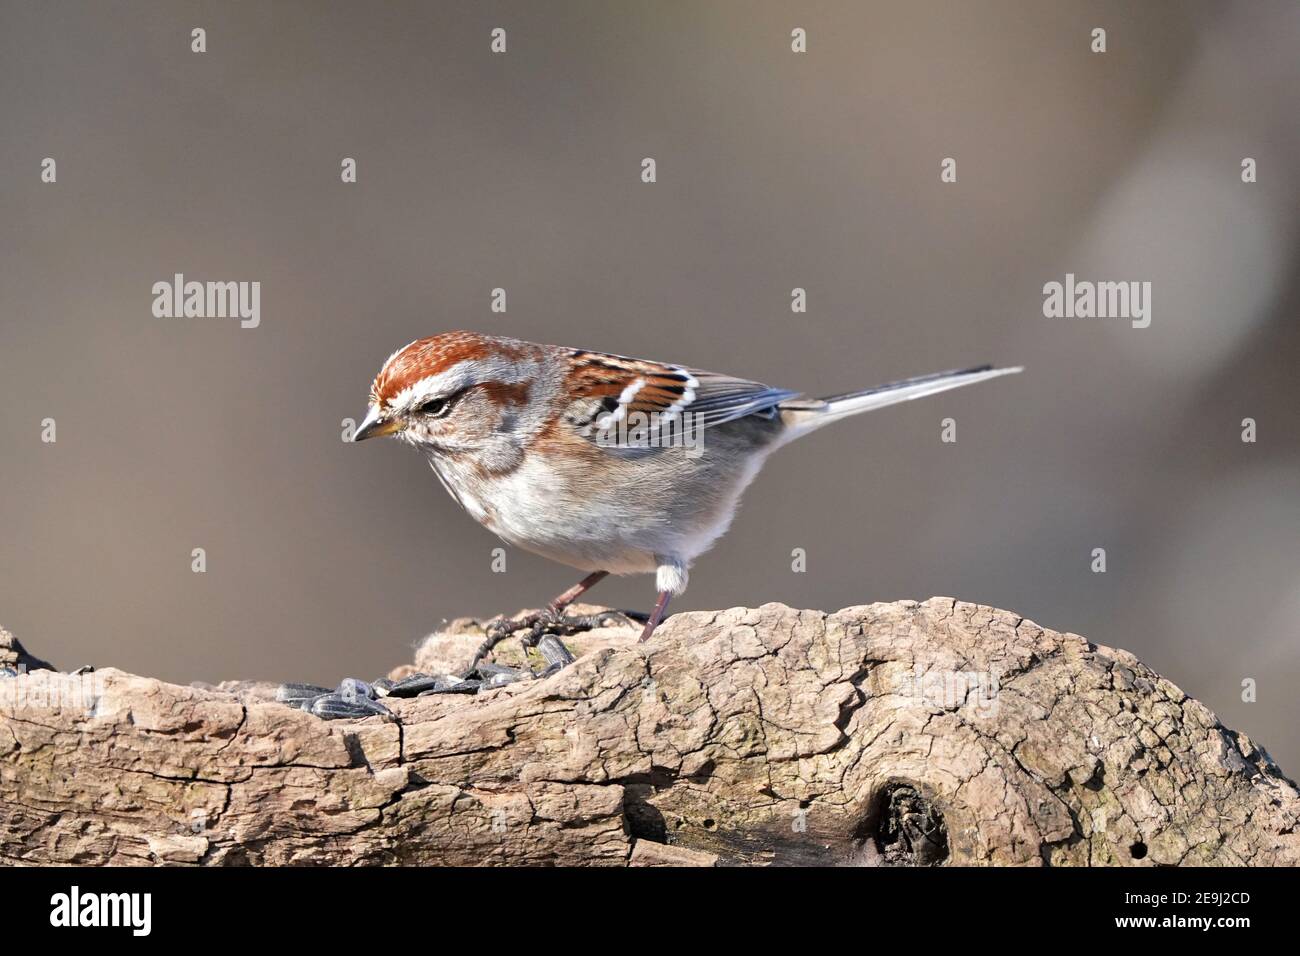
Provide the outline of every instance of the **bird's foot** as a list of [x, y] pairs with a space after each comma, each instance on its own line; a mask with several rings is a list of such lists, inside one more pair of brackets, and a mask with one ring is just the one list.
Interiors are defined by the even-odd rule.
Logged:
[[629, 620], [630, 614], [620, 611], [607, 611], [586, 615], [565, 615], [562, 608], [549, 607], [542, 610], [529, 613], [516, 618], [499, 617], [489, 622], [485, 627], [488, 637], [496, 642], [521, 631], [525, 632], [521, 639], [530, 647], [536, 644], [542, 635], [549, 632], [559, 634], [573, 634], [592, 630], [619, 619]]
[[[574, 660], [573, 656], [558, 638], [562, 636], [586, 632], [616, 621], [632, 621], [630, 614], [619, 611], [607, 611], [586, 615], [565, 615], [562, 608], [549, 607], [514, 618], [498, 617], [485, 626], [487, 637], [475, 654], [470, 665], [460, 676], [467, 677], [473, 674], [487, 655], [505, 638], [518, 634], [525, 651], [536, 647], [547, 664], [546, 668], [533, 676], [548, 676]], [[542, 649], [544, 643], [549, 647], [550, 653]]]

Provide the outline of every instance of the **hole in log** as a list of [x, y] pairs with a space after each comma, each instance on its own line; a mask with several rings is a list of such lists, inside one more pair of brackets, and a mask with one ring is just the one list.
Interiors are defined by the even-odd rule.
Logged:
[[630, 834], [637, 838], [659, 843], [667, 843], [667, 822], [661, 812], [648, 801], [655, 791], [650, 784], [625, 784], [624, 797], [624, 817]]
[[716, 769], [716, 763], [712, 760], [708, 760], [687, 778], [693, 783], [700, 784], [706, 784]]
[[1148, 849], [1146, 845], [1141, 840], [1132, 844], [1130, 848], [1130, 853], [1133, 859], [1143, 859], [1147, 855]]
[[[914, 786], [899, 783], [888, 786], [880, 794], [875, 812], [869, 815], [867, 824], [881, 858], [886, 865], [907, 866], [939, 866], [948, 859], [949, 850], [946, 826], [943, 816]], [[875, 821], [873, 828], [870, 821]]]

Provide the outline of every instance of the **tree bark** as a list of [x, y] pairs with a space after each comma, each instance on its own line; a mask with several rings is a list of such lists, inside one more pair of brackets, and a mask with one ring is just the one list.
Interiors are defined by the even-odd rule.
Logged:
[[[1267, 754], [1130, 654], [1045, 629], [1007, 611], [939, 599], [853, 607], [832, 614], [777, 606], [675, 614], [647, 645], [637, 645], [636, 628], [613, 627], [566, 640], [581, 658], [557, 674], [478, 694], [384, 700], [397, 718], [327, 722], [273, 700], [273, 686], [247, 683], [183, 687], [110, 669], [76, 677], [35, 670], [0, 680], [0, 862], [42, 864], [479, 864], [568, 865], [957, 864], [1075, 865], [1294, 864], [1300, 857], [1298, 792]], [[463, 665], [484, 635], [478, 622], [461, 620], [429, 639], [405, 670], [448, 671]], [[1, 630], [0, 661], [22, 650]], [[500, 649], [507, 663], [518, 642]]]

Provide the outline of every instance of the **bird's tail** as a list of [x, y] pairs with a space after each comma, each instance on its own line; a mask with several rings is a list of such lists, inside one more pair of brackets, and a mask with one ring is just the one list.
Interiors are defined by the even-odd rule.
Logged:
[[1001, 376], [1022, 372], [1022, 367], [993, 368], [986, 365], [968, 369], [947, 371], [899, 381], [854, 392], [818, 399], [789, 399], [778, 406], [785, 421], [790, 438], [798, 437], [839, 419]]

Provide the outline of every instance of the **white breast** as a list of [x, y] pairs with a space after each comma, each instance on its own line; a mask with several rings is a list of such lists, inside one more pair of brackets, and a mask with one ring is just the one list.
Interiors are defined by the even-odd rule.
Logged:
[[632, 463], [609, 463], [595, 470], [588, 461], [556, 462], [546, 456], [528, 452], [515, 470], [485, 479], [471, 468], [441, 461], [438, 465], [448, 489], [472, 517], [510, 544], [581, 570], [606, 570], [616, 574], [651, 573], [669, 558], [685, 569], [727, 530], [742, 492], [762, 466], [763, 454], [729, 459], [722, 468], [706, 459], [692, 460], [669, 452]]

